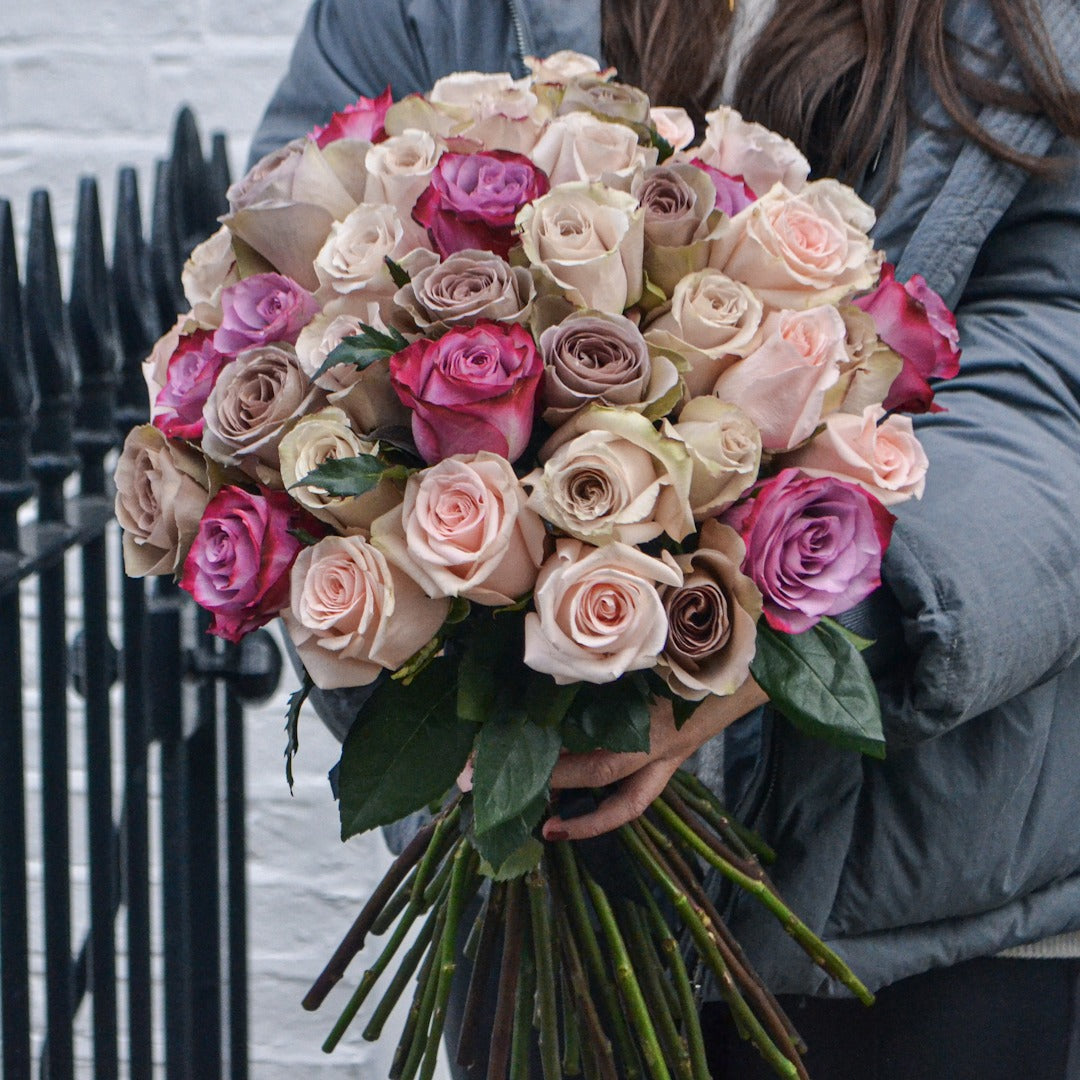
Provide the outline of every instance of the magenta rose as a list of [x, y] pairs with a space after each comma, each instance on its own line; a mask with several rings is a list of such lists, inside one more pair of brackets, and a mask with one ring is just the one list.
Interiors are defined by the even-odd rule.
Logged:
[[225, 486], [211, 499], [203, 514], [198, 531], [184, 563], [180, 586], [192, 595], [196, 602], [214, 617], [209, 632], [235, 643], [250, 631], [270, 621], [289, 602], [290, 570], [303, 545], [290, 531], [300, 527], [318, 536], [323, 532], [321, 525], [307, 514], [284, 492], [261, 489], [257, 495], [234, 486]]
[[221, 295], [222, 321], [214, 336], [213, 346], [220, 352], [231, 357], [246, 349], [276, 342], [295, 343], [301, 331], [320, 309], [318, 302], [312, 294], [289, 278], [274, 272], [250, 276], [223, 290]]
[[840, 614], [855, 605], [880, 585], [881, 560], [890, 538], [895, 519], [875, 497], [856, 485], [830, 477], [809, 477], [790, 467], [756, 488], [752, 498], [729, 511], [720, 519], [737, 530], [747, 549], [742, 569], [761, 590], [765, 618], [772, 629], [798, 634], [814, 626], [823, 616]]
[[402, 403], [412, 410], [412, 432], [420, 455], [429, 465], [455, 454], [471, 454], [487, 450], [513, 461], [524, 451], [531, 434], [543, 362], [530, 333], [517, 324], [478, 323], [471, 328], [450, 331], [437, 340], [419, 339], [389, 359], [391, 382]]
[[387, 137], [384, 125], [387, 111], [393, 103], [391, 89], [389, 85], [377, 98], [361, 97], [354, 103], [335, 113], [326, 125], [315, 127], [310, 136], [321, 150], [329, 144], [343, 138], [365, 140], [373, 143], [382, 141]]
[[928, 382], [930, 378], [950, 378], [958, 374], [960, 353], [958, 332], [954, 315], [920, 275], [914, 275], [904, 284], [896, 282], [894, 265], [884, 263], [880, 283], [873, 292], [852, 301], [873, 318], [878, 335], [903, 361], [903, 368], [894, 381], [884, 402], [885, 409], [916, 413], [941, 411], [941, 407], [933, 404], [933, 391]]
[[165, 384], [156, 397], [153, 424], [168, 437], [193, 440], [201, 438], [204, 424], [203, 408], [223, 367], [231, 358], [222, 354], [213, 345], [213, 331], [198, 330], [181, 340], [168, 362]]
[[420, 196], [413, 209], [413, 218], [429, 232], [433, 245], [442, 257], [467, 249], [490, 250], [504, 258], [518, 241], [514, 231], [515, 216], [523, 206], [547, 193], [550, 187], [547, 175], [523, 155], [503, 150], [493, 150], [473, 154], [443, 153], [432, 174], [429, 186]]
[[693, 158], [690, 163], [705, 173], [710, 179], [716, 191], [716, 208], [720, 209], [730, 218], [747, 206], [756, 201], [757, 196], [746, 183], [742, 176], [732, 176], [708, 164], [699, 158]]

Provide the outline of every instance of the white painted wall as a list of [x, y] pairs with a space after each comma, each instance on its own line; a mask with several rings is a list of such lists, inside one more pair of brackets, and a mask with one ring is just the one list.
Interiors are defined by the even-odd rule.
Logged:
[[[252, 131], [285, 65], [292, 40], [306, 11], [307, 0], [280, 0], [270, 5], [248, 0], [4, 0], [0, 5], [0, 196], [12, 200], [20, 233], [25, 227], [29, 192], [40, 185], [52, 190], [55, 221], [62, 238], [69, 236], [76, 179], [83, 172], [99, 176], [107, 224], [112, 220], [116, 167], [132, 163], [141, 171], [144, 215], [148, 210], [153, 161], [167, 154], [173, 116], [183, 102], [194, 107], [203, 131], [224, 130], [229, 138], [234, 175], [242, 169]], [[336, 746], [310, 715], [303, 726], [295, 797], [290, 797], [282, 771], [282, 722], [286, 687], [273, 703], [250, 713], [247, 726], [249, 809], [252, 1076], [257, 1080], [343, 1078], [374, 1080], [384, 1075], [391, 1047], [376, 1052], [359, 1040], [360, 1023], [331, 1058], [318, 1048], [352, 986], [342, 986], [319, 1014], [304, 1014], [298, 1003], [389, 860], [378, 838], [341, 845], [325, 773], [336, 760]], [[28, 742], [31, 822], [38, 820], [33, 732]], [[78, 815], [73, 820], [73, 851], [83, 847]], [[40, 908], [40, 875], [31, 884], [31, 905]], [[77, 716], [73, 725], [73, 748], [82, 744]], [[84, 929], [76, 895], [76, 933]]]

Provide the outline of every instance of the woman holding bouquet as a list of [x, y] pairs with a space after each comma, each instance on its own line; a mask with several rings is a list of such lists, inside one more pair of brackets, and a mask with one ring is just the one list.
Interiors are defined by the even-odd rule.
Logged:
[[[602, 57], [658, 101], [683, 105], [698, 125], [721, 99], [798, 143], [816, 171], [850, 181], [879, 214], [873, 236], [903, 280], [920, 273], [956, 312], [964, 363], [917, 425], [934, 470], [922, 499], [902, 506], [884, 567], [885, 585], [844, 617], [846, 625], [876, 642], [867, 655], [882, 701], [889, 758], [877, 762], [804, 738], [769, 710], [752, 681], [727, 698], [710, 698], [679, 731], [666, 705], [655, 710], [650, 754], [565, 756], [555, 769], [555, 787], [614, 785], [612, 796], [590, 814], [547, 822], [547, 839], [596, 836], [640, 814], [683, 761], [698, 750], [698, 772], [778, 850], [773, 875], [783, 896], [880, 996], [874, 1009], [820, 996], [834, 991], [771, 920], [742, 895], [723, 897], [730, 924], [769, 985], [782, 994], [809, 1046], [808, 1071], [821, 1080], [934, 1080], [971, 1077], [1058, 1080], [1080, 1076], [1080, 837], [1076, 772], [1080, 742], [1080, 330], [1080, 15], [1070, 0], [736, 0], [734, 9], [687, 0], [505, 0], [460, 0], [444, 4], [391, 0], [316, 0], [255, 142], [254, 157], [309, 131], [341, 103], [391, 87], [395, 100], [453, 71], [523, 71], [524, 57], [570, 49]], [[766, 1076], [715, 1006], [704, 1011], [715, 1076]], [[353, 708], [327, 694], [319, 705], [328, 722], [348, 723]]]

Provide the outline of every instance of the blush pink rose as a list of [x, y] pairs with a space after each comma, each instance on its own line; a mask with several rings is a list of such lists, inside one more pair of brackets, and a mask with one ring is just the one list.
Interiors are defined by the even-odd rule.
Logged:
[[514, 231], [514, 220], [520, 208], [549, 191], [548, 178], [528, 157], [508, 151], [493, 150], [474, 154], [444, 153], [432, 173], [429, 186], [420, 196], [413, 209], [413, 218], [428, 230], [433, 246], [444, 257], [454, 252], [467, 249], [489, 250], [505, 258], [517, 241]]
[[742, 568], [762, 592], [764, 617], [774, 630], [801, 634], [826, 616], [837, 616], [865, 598], [881, 584], [880, 565], [895, 519], [879, 501], [860, 487], [831, 477], [809, 477], [790, 467], [757, 487], [752, 498], [728, 511], [721, 520], [738, 531], [747, 549]]
[[959, 338], [955, 317], [920, 275], [914, 275], [902, 285], [895, 280], [895, 268], [886, 262], [882, 268], [880, 283], [872, 293], [855, 299], [853, 303], [873, 318], [878, 334], [903, 360], [903, 368], [893, 383], [884, 402], [885, 409], [917, 413], [941, 411], [933, 402], [933, 391], [927, 381], [931, 378], [953, 378], [959, 371]]
[[213, 345], [213, 333], [198, 329], [192, 334], [183, 338], [168, 363], [164, 386], [157, 396], [154, 407], [153, 424], [170, 438], [197, 440], [201, 437], [204, 425], [203, 408], [223, 367], [231, 358], [220, 353]]
[[221, 300], [223, 314], [221, 325], [214, 333], [214, 347], [230, 358], [249, 348], [277, 342], [295, 343], [302, 329], [319, 312], [319, 304], [312, 294], [290, 279], [274, 272], [250, 276], [222, 291]]
[[185, 560], [180, 585], [214, 618], [208, 632], [237, 643], [245, 634], [269, 622], [289, 601], [289, 571], [303, 544], [291, 532], [299, 528], [320, 536], [322, 525], [303, 511], [285, 492], [262, 489], [257, 495], [235, 486], [225, 486], [211, 499], [203, 514], [197, 533]]
[[328, 144], [343, 138], [364, 140], [375, 143], [387, 138], [384, 125], [386, 113], [393, 103], [391, 89], [388, 85], [383, 93], [375, 98], [361, 97], [354, 103], [335, 113], [326, 125], [316, 127], [310, 135], [320, 149], [325, 148]]
[[389, 359], [391, 382], [402, 403], [412, 410], [412, 431], [420, 456], [430, 464], [454, 454], [472, 454], [486, 449], [513, 461], [524, 451], [532, 430], [538, 390], [543, 371], [543, 361], [530, 333], [519, 325], [482, 322], [466, 329], [452, 330], [437, 340], [419, 339]]

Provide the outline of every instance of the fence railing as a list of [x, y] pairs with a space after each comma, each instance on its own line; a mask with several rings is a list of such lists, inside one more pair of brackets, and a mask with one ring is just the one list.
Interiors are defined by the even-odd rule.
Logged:
[[[63, 297], [49, 198], [43, 190], [32, 195], [25, 260], [20, 276], [11, 206], [0, 199], [0, 979], [0, 1056], [4, 1080], [92, 1075], [76, 1044], [77, 1019], [89, 1019], [93, 1079], [165, 1077], [169, 1080], [247, 1077], [247, 969], [242, 701], [266, 698], [276, 686], [282, 660], [271, 638], [259, 631], [238, 648], [205, 636], [205, 623], [169, 579], [126, 580], [120, 563], [109, 478], [113, 456], [127, 429], [148, 417], [141, 361], [184, 305], [179, 273], [191, 248], [215, 229], [229, 178], [224, 138], [216, 135], [207, 159], [191, 112], [178, 117], [171, 158], [158, 166], [149, 237], [144, 234], [135, 171], [120, 171], [111, 265], [106, 259], [96, 180], [80, 181], [68, 299]], [[73, 871], [72, 849], [85, 850], [85, 870]], [[76, 925], [88, 925], [85, 941], [74, 939]]]

